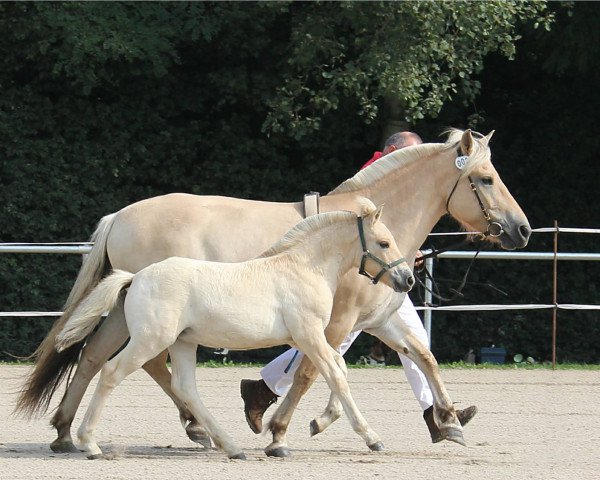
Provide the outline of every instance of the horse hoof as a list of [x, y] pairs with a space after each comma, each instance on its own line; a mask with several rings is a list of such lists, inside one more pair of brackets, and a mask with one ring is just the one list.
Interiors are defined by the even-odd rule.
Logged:
[[87, 459], [90, 460], [95, 460], [103, 458], [103, 454], [99, 453], [100, 454], [92, 454], [87, 456]]
[[320, 433], [321, 433], [321, 431], [318, 424], [316, 420], [313, 419], [310, 423], [310, 436], [312, 437]]
[[385, 450], [384, 444], [380, 441], [378, 441], [373, 444], [369, 445], [369, 448], [373, 451], [381, 451]]
[[72, 441], [62, 441], [56, 440], [50, 444], [51, 450], [56, 453], [78, 453], [81, 451], [76, 448]]
[[201, 445], [207, 449], [211, 449], [212, 445], [210, 437], [204, 429], [200, 425], [190, 423], [185, 429], [187, 435], [190, 440]]
[[267, 456], [273, 457], [284, 458], [290, 457], [292, 455], [290, 450], [286, 447], [279, 447], [272, 449], [265, 452]]
[[461, 430], [455, 429], [451, 429], [444, 432], [443, 431], [444, 439], [452, 442], [457, 443], [463, 446], [467, 446], [465, 441]]
[[228, 458], [234, 460], [246, 460], [246, 457], [244, 453], [242, 452], [239, 453], [228, 457]]

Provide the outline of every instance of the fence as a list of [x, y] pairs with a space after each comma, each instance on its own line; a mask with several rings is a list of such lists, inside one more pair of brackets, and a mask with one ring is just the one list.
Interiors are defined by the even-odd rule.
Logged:
[[[553, 297], [553, 304], [488, 304], [444, 306], [432, 306], [432, 280], [434, 273], [434, 258], [426, 258], [425, 265], [431, 276], [425, 280], [426, 291], [424, 296], [425, 304], [414, 308], [424, 311], [424, 325], [431, 344], [431, 334], [432, 314], [436, 311], [471, 311], [548, 309], [553, 311], [552, 359], [553, 368], [556, 363], [556, 311], [560, 309], [569, 310], [600, 310], [600, 305], [590, 304], [559, 304], [556, 296], [557, 266], [557, 261], [600, 261], [600, 253], [558, 253], [558, 233], [599, 234], [600, 229], [568, 228], [559, 227], [556, 223], [554, 227], [533, 229], [533, 233], [554, 233], [554, 252], [493, 252], [449, 251], [438, 254], [437, 259], [472, 259], [476, 254], [478, 259], [485, 260], [530, 260], [534, 261], [545, 260], [554, 262]], [[8, 243], [0, 244], [0, 253], [63, 254], [88, 254], [92, 247], [92, 243], [88, 242], [75, 243]], [[23, 312], [0, 312], [0, 317], [37, 317], [60, 316], [63, 312]], [[432, 236], [441, 235], [464, 235], [465, 231], [457, 233], [433, 233]], [[426, 249], [423, 253], [430, 253]]]

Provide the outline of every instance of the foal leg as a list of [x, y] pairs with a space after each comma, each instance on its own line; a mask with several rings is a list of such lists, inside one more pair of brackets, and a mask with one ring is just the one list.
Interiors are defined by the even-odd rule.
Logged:
[[196, 355], [197, 345], [178, 340], [169, 349], [172, 362], [172, 388], [175, 393], [201, 422], [205, 427], [216, 446], [225, 451], [230, 459], [244, 459], [246, 458], [243, 452], [219, 425], [204, 405], [199, 396], [197, 391], [195, 375], [196, 369]]
[[107, 401], [110, 394], [119, 383], [130, 374], [142, 367], [144, 363], [158, 354], [164, 349], [167, 345], [157, 346], [156, 342], [144, 338], [139, 341], [132, 339], [125, 348], [102, 368], [99, 381], [87, 411], [78, 432], [78, 438], [84, 449], [88, 454], [88, 458], [92, 459], [101, 458], [102, 452], [95, 440], [94, 433], [100, 418], [101, 412]]
[[[313, 363], [320, 373], [325, 379], [332, 392], [339, 398], [343, 406], [345, 412], [355, 432], [362, 437], [368, 447], [372, 450], [381, 450], [384, 448], [379, 436], [372, 430], [354, 402], [346, 378], [346, 372], [345, 364], [340, 354], [327, 344], [323, 335], [319, 340], [318, 335], [317, 338], [302, 342], [298, 342], [299, 347], [304, 351], [306, 355], [312, 359]], [[344, 368], [340, 367], [344, 364]]]
[[[306, 393], [317, 377], [319, 373], [308, 356], [303, 356], [294, 376], [294, 381], [289, 391], [273, 415], [266, 428], [272, 432], [272, 443], [264, 450], [268, 456], [287, 457], [291, 455], [286, 439], [287, 430], [294, 412], [302, 397]], [[345, 309], [343, 315], [334, 307], [333, 313], [337, 315], [336, 321], [331, 320], [325, 331], [326, 338], [330, 345], [339, 346], [350, 331], [355, 322], [358, 312]]]
[[58, 436], [50, 445], [51, 449], [56, 452], [78, 452], [71, 437], [71, 426], [82, 398], [90, 382], [114, 352], [126, 341], [129, 336], [124, 317], [122, 299], [110, 313], [98, 330], [88, 341], [83, 350], [74, 374], [56, 411], [50, 422], [56, 429]]
[[185, 429], [190, 440], [200, 444], [206, 448], [211, 448], [211, 440], [203, 426], [198, 422], [184, 404], [175, 394], [172, 389], [172, 377], [166, 365], [169, 350], [165, 350], [153, 359], [150, 360], [143, 365], [143, 369], [152, 377], [175, 404], [179, 411], [180, 420]]

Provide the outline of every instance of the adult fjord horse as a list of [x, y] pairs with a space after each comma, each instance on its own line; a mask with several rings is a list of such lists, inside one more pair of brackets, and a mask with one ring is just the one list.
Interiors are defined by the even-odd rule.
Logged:
[[350, 393], [343, 358], [328, 344], [324, 334], [339, 281], [352, 268], [398, 292], [408, 292], [414, 283], [412, 271], [398, 250], [392, 235], [379, 219], [382, 211], [365, 198], [360, 217], [351, 212], [328, 212], [305, 219], [289, 231], [279, 242], [258, 258], [238, 263], [211, 262], [178, 257], [172, 257], [149, 266], [135, 274], [117, 270], [101, 282], [79, 305], [57, 337], [57, 350], [61, 350], [86, 338], [100, 320], [102, 312], [110, 311], [126, 288], [124, 307], [130, 339], [126, 347], [103, 367], [97, 387], [78, 433], [79, 439], [91, 459], [103, 455], [93, 436], [101, 413], [112, 390], [127, 376], [168, 348], [173, 369], [173, 390], [208, 431], [215, 444], [223, 449], [230, 458], [245, 459], [244, 453], [221, 428], [200, 400], [195, 381], [197, 344], [239, 350], [270, 347], [286, 343], [302, 350], [313, 362], [342, 403], [354, 429], [372, 450], [380, 449], [380, 438], [369, 426], [358, 409]]
[[[128, 336], [121, 305], [117, 305], [91, 338], [60, 353], [55, 350], [55, 337], [83, 297], [95, 287], [110, 266], [135, 273], [150, 264], [172, 256], [230, 262], [250, 259], [263, 251], [303, 217], [303, 204], [262, 202], [220, 197], [172, 194], [138, 202], [102, 219], [92, 238], [96, 244], [84, 263], [66, 303], [64, 314], [56, 323], [36, 352], [37, 361], [20, 395], [17, 410], [31, 414], [45, 410], [55, 390], [82, 352], [76, 372], [51, 422], [58, 432], [58, 436], [51, 446], [55, 451], [75, 451], [69, 428], [88, 383], [111, 355], [124, 343]], [[492, 226], [501, 225], [494, 239], [507, 249], [521, 248], [526, 245], [531, 231], [527, 219], [502, 182], [491, 162], [491, 153], [488, 145], [491, 135], [476, 138], [468, 131], [452, 130], [445, 143], [423, 144], [393, 152], [351, 178], [320, 200], [321, 211], [351, 210], [358, 195], [369, 198], [376, 204], [387, 204], [383, 220], [393, 234], [400, 250], [411, 259], [440, 217], [448, 212], [469, 230], [485, 232]], [[383, 288], [365, 288], [367, 281], [350, 271], [335, 294], [331, 318], [325, 334], [332, 346], [337, 346], [351, 329], [361, 329], [378, 337], [395, 350], [404, 353], [416, 363], [426, 376], [433, 392], [436, 423], [444, 428], [446, 437], [461, 441], [462, 434], [450, 399], [443, 385], [436, 362], [428, 349], [406, 330], [398, 316], [390, 316], [404, 298]], [[270, 422], [274, 440], [266, 451], [286, 453], [285, 434], [292, 410], [317, 373], [306, 359], [297, 373], [294, 385]], [[186, 429], [193, 439], [199, 429], [192, 416], [172, 392], [165, 353], [143, 366], [179, 407], [182, 420], [191, 420]], [[469, 158], [465, 165], [456, 163], [457, 156]], [[471, 184], [477, 188], [478, 198], [474, 195]], [[485, 207], [483, 212], [478, 197]]]

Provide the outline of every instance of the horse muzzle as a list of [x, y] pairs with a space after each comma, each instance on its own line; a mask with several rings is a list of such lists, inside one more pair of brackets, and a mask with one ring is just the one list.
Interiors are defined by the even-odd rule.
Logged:
[[407, 268], [395, 268], [389, 272], [392, 281], [390, 286], [392, 287], [395, 292], [403, 293], [411, 290], [415, 283], [415, 279], [411, 270]]
[[523, 248], [527, 245], [531, 234], [531, 228], [528, 222], [523, 223], [514, 223], [509, 226], [503, 228], [502, 232], [496, 237], [500, 242], [503, 249], [508, 250], [513, 250]]

